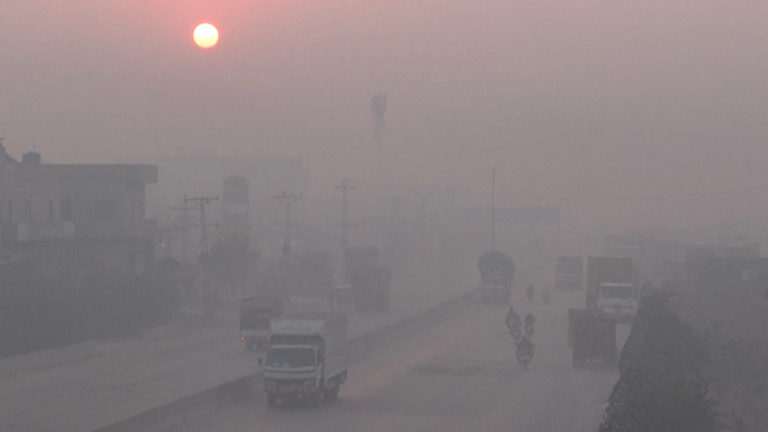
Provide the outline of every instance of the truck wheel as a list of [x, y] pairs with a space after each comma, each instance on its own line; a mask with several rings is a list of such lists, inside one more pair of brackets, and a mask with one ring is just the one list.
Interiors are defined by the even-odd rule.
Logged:
[[335, 400], [338, 398], [340, 388], [338, 387], [340, 386], [335, 386], [335, 387], [328, 389], [325, 390], [325, 398], [330, 401]]
[[277, 396], [272, 394], [268, 394], [267, 397], [268, 406], [271, 407], [276, 407], [277, 405]]

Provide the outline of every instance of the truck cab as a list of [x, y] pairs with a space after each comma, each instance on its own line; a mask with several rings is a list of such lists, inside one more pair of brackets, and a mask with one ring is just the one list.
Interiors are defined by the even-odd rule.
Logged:
[[611, 316], [621, 319], [631, 319], [636, 314], [637, 308], [637, 301], [635, 297], [634, 286], [630, 283], [601, 283], [599, 289], [597, 304], [598, 308]]
[[347, 374], [344, 347], [346, 336], [346, 314], [326, 313], [311, 316], [307, 314], [293, 317], [283, 317], [272, 320], [271, 327], [272, 333], [271, 342], [264, 363], [264, 388], [270, 406], [277, 405], [279, 401], [304, 400], [314, 402], [323, 399], [335, 399], [338, 395], [340, 387], [346, 380]]

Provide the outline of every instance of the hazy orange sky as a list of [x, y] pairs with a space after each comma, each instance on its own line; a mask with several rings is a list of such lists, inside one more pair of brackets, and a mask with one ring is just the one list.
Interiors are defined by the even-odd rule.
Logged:
[[[395, 180], [421, 184], [467, 183], [479, 191], [486, 186], [489, 166], [500, 166], [501, 199], [510, 202], [557, 202], [571, 197], [637, 196], [768, 185], [764, 172], [768, 162], [768, 2], [739, 0], [657, 1], [361, 0], [251, 0], [205, 1], [2, 0], [0, 7], [0, 133], [14, 156], [35, 146], [48, 161], [110, 161], [205, 153], [221, 155], [300, 154], [323, 188], [342, 176], [365, 177], [371, 156], [369, 96], [380, 91], [388, 94], [385, 159]], [[190, 36], [195, 25], [206, 20], [218, 25], [221, 37], [218, 47], [206, 52], [195, 47]]]

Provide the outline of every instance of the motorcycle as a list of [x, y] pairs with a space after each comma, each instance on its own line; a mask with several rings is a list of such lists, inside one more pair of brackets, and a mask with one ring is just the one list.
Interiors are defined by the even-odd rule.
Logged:
[[511, 326], [509, 329], [510, 334], [512, 335], [513, 339], [516, 343], [519, 342], [522, 336], [522, 333], [520, 325], [515, 325], [517, 326]]
[[525, 331], [526, 337], [531, 340], [534, 334], [534, 324], [531, 322], [527, 322], [525, 325]]
[[525, 339], [516, 344], [516, 357], [518, 364], [521, 364], [526, 369], [531, 362], [533, 358], [534, 354], [534, 346], [531, 342]]

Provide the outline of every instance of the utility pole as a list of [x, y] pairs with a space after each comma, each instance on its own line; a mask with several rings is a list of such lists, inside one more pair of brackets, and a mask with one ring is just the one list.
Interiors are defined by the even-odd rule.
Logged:
[[380, 171], [382, 163], [382, 137], [384, 122], [384, 115], [387, 109], [387, 96], [384, 94], [378, 94], [371, 97], [370, 104], [370, 109], [373, 116], [373, 131], [374, 135], [376, 158], [376, 169]]
[[349, 223], [348, 216], [349, 194], [355, 187], [349, 178], [342, 178], [339, 184], [333, 187], [337, 190], [341, 191], [342, 197], [342, 230], [341, 245], [343, 250], [346, 251], [348, 244], [348, 233]]
[[196, 208], [184, 203], [170, 207], [171, 210], [180, 211], [182, 212], [181, 229], [180, 228], [182, 239], [182, 261], [184, 264], [188, 264], [188, 243], [190, 223], [189, 216], [189, 211]]
[[496, 200], [496, 195], [495, 191], [496, 181], [496, 168], [492, 168], [492, 198], [491, 221], [491, 250], [496, 250], [495, 235], [495, 222]]
[[283, 255], [285, 257], [289, 256], [290, 250], [290, 213], [291, 207], [302, 197], [296, 195], [283, 192], [273, 197], [273, 198], [281, 202], [284, 208], [284, 232]]
[[193, 203], [192, 208], [198, 208], [199, 210], [201, 235], [201, 256], [207, 255], [208, 251], [207, 219], [206, 218], [206, 206], [210, 204], [213, 201], [217, 201], [219, 197], [190, 197], [184, 196], [184, 204]]

